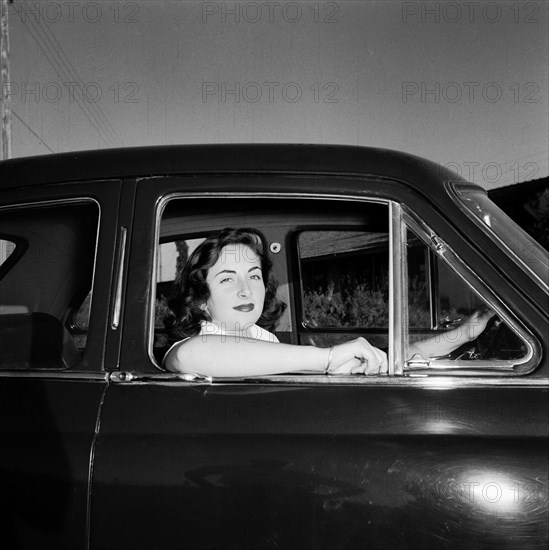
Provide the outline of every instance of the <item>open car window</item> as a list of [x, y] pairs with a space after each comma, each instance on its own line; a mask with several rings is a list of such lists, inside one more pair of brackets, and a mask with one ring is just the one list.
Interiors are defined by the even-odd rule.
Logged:
[[155, 330], [155, 339], [154, 343], [155, 355], [161, 360], [165, 351], [170, 344], [165, 329], [165, 318], [170, 313], [169, 300], [174, 296], [175, 288], [175, 282], [179, 279], [182, 270], [189, 256], [200, 243], [204, 241], [205, 237], [200, 238], [179, 238], [175, 240], [168, 240], [158, 245], [156, 263], [156, 289], [154, 326]]
[[[13, 241], [2, 240], [3, 261], [0, 267], [0, 369], [65, 369], [78, 366], [84, 360], [87, 343], [87, 331], [98, 229], [99, 209], [95, 202], [68, 202], [48, 203], [31, 207], [11, 207], [0, 212], [0, 234], [8, 233]], [[82, 325], [78, 327], [74, 322], [76, 311]]]
[[[265, 199], [235, 198], [175, 198], [167, 201], [159, 221], [155, 271], [154, 317], [152, 321], [151, 356], [158, 368], [171, 342], [164, 326], [177, 280], [190, 253], [208, 236], [228, 227], [253, 227], [263, 232], [267, 239], [275, 275], [279, 284], [278, 295], [288, 306], [276, 330], [279, 340], [286, 343], [329, 347], [361, 336], [393, 358], [392, 374], [403, 376], [454, 375], [511, 375], [529, 372], [536, 363], [533, 340], [507, 307], [467, 266], [461, 266], [459, 256], [445, 246], [443, 253], [436, 236], [407, 210], [388, 201], [372, 200]], [[493, 311], [481, 331], [474, 315], [483, 315]], [[395, 212], [404, 231], [394, 231]]]
[[[300, 264], [300, 253], [305, 252], [308, 262], [323, 261], [327, 239], [338, 248], [332, 252], [339, 258], [347, 255], [350, 269], [355, 260], [360, 260], [363, 235], [376, 235], [383, 240], [380, 265], [384, 265], [380, 277], [386, 279], [389, 253], [388, 242], [389, 206], [380, 202], [314, 200], [238, 198], [234, 200], [226, 199], [193, 199], [172, 199], [165, 207], [159, 225], [155, 272], [154, 335], [151, 354], [158, 366], [171, 342], [164, 328], [164, 321], [169, 312], [170, 299], [174, 296], [174, 283], [192, 249], [208, 236], [227, 227], [251, 227], [260, 230], [266, 236], [274, 274], [278, 282], [278, 298], [288, 305], [274, 332], [281, 342], [295, 344], [310, 344], [324, 347], [368, 333], [362, 323], [343, 322], [342, 313], [333, 317], [334, 323], [327, 332], [320, 324], [322, 313], [318, 306], [326, 297], [325, 293], [329, 280], [318, 281], [320, 287], [315, 287], [315, 282], [308, 274], [315, 272]], [[385, 319], [371, 331], [370, 340], [376, 334], [380, 345], [387, 347], [388, 321], [385, 313]], [[348, 243], [340, 242], [346, 231], [354, 231], [359, 237], [358, 255], [354, 260]], [[308, 320], [301, 313], [301, 304], [304, 299], [309, 303]], [[302, 294], [301, 273], [310, 284]], [[369, 262], [365, 261], [357, 269], [368, 271]], [[371, 242], [367, 242], [367, 255], [372, 252]], [[340, 294], [339, 298], [348, 301], [348, 297]], [[354, 275], [349, 272], [350, 277], [359, 276], [358, 270]]]

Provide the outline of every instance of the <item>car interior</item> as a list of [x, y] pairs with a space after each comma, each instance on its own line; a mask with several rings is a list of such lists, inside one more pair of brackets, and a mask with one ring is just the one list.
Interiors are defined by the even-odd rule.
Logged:
[[[251, 227], [261, 230], [267, 238], [274, 273], [279, 283], [278, 297], [288, 305], [275, 333], [281, 342], [326, 347], [364, 335], [374, 346], [388, 350], [389, 320], [390, 212], [388, 202], [299, 198], [235, 198], [176, 198], [168, 200], [161, 214], [155, 269], [154, 334], [152, 355], [158, 368], [170, 344], [163, 322], [174, 292], [174, 282], [188, 257], [204, 238], [226, 227]], [[4, 252], [0, 260], [0, 369], [63, 369], [77, 367], [85, 356], [92, 299], [92, 285], [98, 226], [98, 207], [94, 202], [67, 201], [11, 209], [0, 217], [0, 239]], [[415, 231], [407, 230], [404, 259], [408, 281], [406, 329], [410, 343], [432, 336], [443, 336], [475, 311], [489, 306], [483, 297], [436, 254]], [[445, 358], [454, 361], [519, 361], [527, 355], [527, 347], [522, 339], [504, 323], [495, 318], [484, 333], [471, 344], [459, 347]]]
[[72, 319], [90, 292], [92, 283], [98, 223], [98, 209], [96, 203], [67, 203], [30, 208], [18, 208], [2, 214], [0, 221], [0, 239], [14, 243], [14, 248], [0, 267], [0, 367], [4, 369], [64, 369], [76, 366], [82, 359], [86, 344], [85, 331], [73, 325]]
[[[360, 336], [367, 338], [374, 346], [387, 350], [389, 318], [389, 205], [380, 201], [363, 202], [304, 199], [206, 199], [183, 198], [170, 200], [163, 211], [160, 225], [156, 272], [154, 356], [158, 366], [170, 344], [165, 333], [163, 320], [174, 292], [174, 281], [192, 250], [206, 237], [226, 227], [252, 227], [263, 231], [269, 244], [274, 273], [279, 283], [278, 295], [288, 306], [275, 334], [281, 342], [327, 347]], [[408, 229], [405, 245], [408, 285], [407, 292], [408, 310], [407, 327], [409, 343], [435, 336], [442, 337], [476, 311], [488, 309], [487, 302], [448, 265], [413, 231]], [[445, 358], [452, 361], [491, 360], [519, 360], [527, 354], [526, 347], [519, 337], [495, 318], [480, 338], [457, 348]]]

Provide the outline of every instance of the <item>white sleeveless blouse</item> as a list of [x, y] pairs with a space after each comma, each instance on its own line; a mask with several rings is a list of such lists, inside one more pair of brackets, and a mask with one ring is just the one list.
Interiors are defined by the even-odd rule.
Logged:
[[[255, 324], [250, 327], [247, 335], [244, 335], [236, 331], [227, 331], [222, 327], [212, 322], [206, 321], [201, 322], [201, 329], [198, 335], [235, 336], [243, 338], [247, 338], [266, 341], [275, 343], [279, 343], [278, 338], [272, 333], [262, 328]], [[167, 357], [171, 350], [177, 345], [191, 338], [188, 337], [173, 344], [163, 357]], [[162, 368], [164, 368], [164, 359], [162, 363]]]

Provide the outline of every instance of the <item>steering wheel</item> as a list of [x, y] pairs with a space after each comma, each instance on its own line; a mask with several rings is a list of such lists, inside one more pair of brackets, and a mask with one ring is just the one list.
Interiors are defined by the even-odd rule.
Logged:
[[512, 333], [508, 327], [495, 315], [489, 321], [484, 331], [476, 338], [458, 347], [446, 356], [448, 359], [455, 360], [461, 359], [468, 360], [487, 360], [494, 358], [502, 342]]
[[501, 348], [501, 344], [506, 340], [509, 335], [510, 331], [506, 324], [501, 321], [496, 315], [489, 322], [486, 328], [476, 339], [471, 342], [477, 350], [477, 359], [483, 360], [487, 360], [495, 358], [499, 349]]

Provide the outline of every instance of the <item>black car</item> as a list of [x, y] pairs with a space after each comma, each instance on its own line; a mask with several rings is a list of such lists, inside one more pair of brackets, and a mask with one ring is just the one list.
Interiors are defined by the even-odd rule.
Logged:
[[[549, 448], [549, 254], [504, 215], [478, 186], [429, 161], [393, 151], [358, 147], [293, 145], [213, 145], [140, 148], [71, 153], [0, 162], [0, 386], [2, 539], [4, 548], [130, 549], [219, 548], [257, 549], [458, 548], [547, 548], [549, 543], [548, 480]], [[160, 366], [170, 342], [164, 324], [175, 281], [190, 252], [205, 238], [226, 227], [255, 227], [266, 235], [281, 298], [288, 306], [275, 333], [281, 342], [326, 347], [360, 336], [388, 352], [389, 374], [373, 376], [330, 376], [304, 373], [226, 378], [167, 372]], [[481, 336], [443, 356], [408, 355], [409, 344], [427, 338], [448, 339], [468, 316], [481, 309], [496, 313]]]

